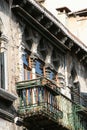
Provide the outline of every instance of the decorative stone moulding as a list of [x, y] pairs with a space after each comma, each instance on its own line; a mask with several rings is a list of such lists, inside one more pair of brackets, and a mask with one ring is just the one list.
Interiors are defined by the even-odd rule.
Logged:
[[13, 94], [12, 94], [1, 88], [0, 89], [0, 117], [4, 119], [9, 121], [14, 122], [15, 114], [16, 114], [16, 110], [15, 110], [13, 105], [13, 101], [17, 99], [17, 97]]
[[17, 99], [17, 96], [13, 95], [15, 94], [12, 94], [1, 88], [0, 89], [0, 98], [1, 98], [10, 102], [12, 102]]

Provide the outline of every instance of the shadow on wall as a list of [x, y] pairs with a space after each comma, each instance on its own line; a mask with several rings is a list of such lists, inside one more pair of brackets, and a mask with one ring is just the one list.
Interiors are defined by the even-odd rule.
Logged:
[[87, 93], [81, 93], [81, 98], [82, 96], [81, 102], [82, 106], [87, 107]]

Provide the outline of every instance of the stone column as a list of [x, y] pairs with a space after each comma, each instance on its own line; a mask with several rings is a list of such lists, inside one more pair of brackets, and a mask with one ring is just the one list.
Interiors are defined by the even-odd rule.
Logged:
[[[32, 79], [35, 79], [36, 78], [35, 67], [36, 66], [35, 57], [33, 55], [31, 58], [32, 70]], [[35, 104], [36, 103], [35, 94], [36, 88], [33, 88], [32, 91], [32, 96], [33, 100], [32, 98], [32, 103]]]
[[65, 87], [65, 77], [62, 73], [58, 73], [59, 85], [59, 87]]
[[48, 66], [45, 71], [46, 71], [46, 78], [48, 78], [49, 80], [50, 76], [50, 68]]
[[36, 77], [35, 69], [36, 65], [35, 57], [33, 56], [32, 55], [31, 60], [32, 72], [32, 79], [35, 79]]
[[41, 36], [40, 37], [39, 33], [34, 30], [32, 30], [32, 41], [33, 41], [31, 50], [33, 54], [37, 54], [37, 50]]

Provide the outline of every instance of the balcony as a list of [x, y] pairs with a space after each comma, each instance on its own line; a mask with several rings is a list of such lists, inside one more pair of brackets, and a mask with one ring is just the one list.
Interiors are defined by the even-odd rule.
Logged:
[[[16, 87], [19, 98], [18, 111], [18, 115], [22, 120], [23, 126], [24, 126], [31, 130], [40, 130], [42, 129], [47, 130], [51, 129], [50, 130], [54, 129], [55, 130], [59, 129], [60, 130], [64, 129], [65, 130], [70, 130], [79, 129], [81, 126], [81, 130], [86, 130], [84, 124], [86, 124], [87, 111], [86, 108], [79, 105], [75, 103], [69, 99], [60, 92], [60, 90], [56, 84], [52, 81], [44, 77], [41, 77], [36, 79], [24, 81], [18, 82], [16, 83]], [[79, 122], [76, 124], [77, 120]], [[82, 119], [82, 123], [81, 121]]]
[[[18, 112], [20, 116], [23, 120], [23, 121], [25, 124], [33, 129], [33, 127], [40, 127], [37, 129], [41, 128], [44, 128], [48, 126], [48, 125], [50, 126], [54, 125], [58, 123], [58, 118], [62, 118], [63, 114], [62, 111], [61, 111], [57, 108], [46, 102], [42, 102], [44, 103], [33, 104], [26, 106], [19, 107], [19, 108]], [[36, 126], [33, 126], [34, 125]]]
[[[34, 126], [36, 129], [43, 128], [44, 128], [49, 125], [50, 126], [54, 124], [57, 124], [59, 118], [62, 119], [63, 115], [62, 111], [59, 108], [57, 102], [56, 96], [60, 93], [58, 88], [57, 85], [50, 80], [44, 77], [41, 77], [36, 79], [24, 81], [18, 82], [16, 83], [16, 87], [20, 101], [18, 102], [20, 102], [18, 106], [18, 113], [20, 118], [22, 118], [25, 125], [26, 126], [31, 128], [32, 130]], [[38, 127], [40, 128], [37, 128]]]
[[[78, 104], [73, 104], [73, 108], [72, 113], [70, 113], [69, 117], [70, 115], [69, 120], [70, 118], [69, 123], [70, 125], [74, 126], [73, 129], [78, 130], [87, 130], [87, 109], [84, 107]], [[70, 120], [71, 120], [71, 121], [70, 122]]]

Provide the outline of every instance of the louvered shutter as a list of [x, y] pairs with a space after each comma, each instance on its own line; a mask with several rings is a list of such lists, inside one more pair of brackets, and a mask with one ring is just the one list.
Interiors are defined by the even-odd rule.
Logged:
[[79, 93], [80, 95], [80, 88], [79, 83], [75, 83], [72, 88], [71, 91], [71, 93], [72, 99], [75, 103], [80, 104], [80, 98]]
[[85, 107], [87, 107], [87, 94], [86, 93], [82, 93], [81, 96], [83, 97], [82, 100], [82, 105]]
[[0, 87], [4, 89], [5, 89], [5, 70], [4, 57], [4, 52], [0, 53]]

